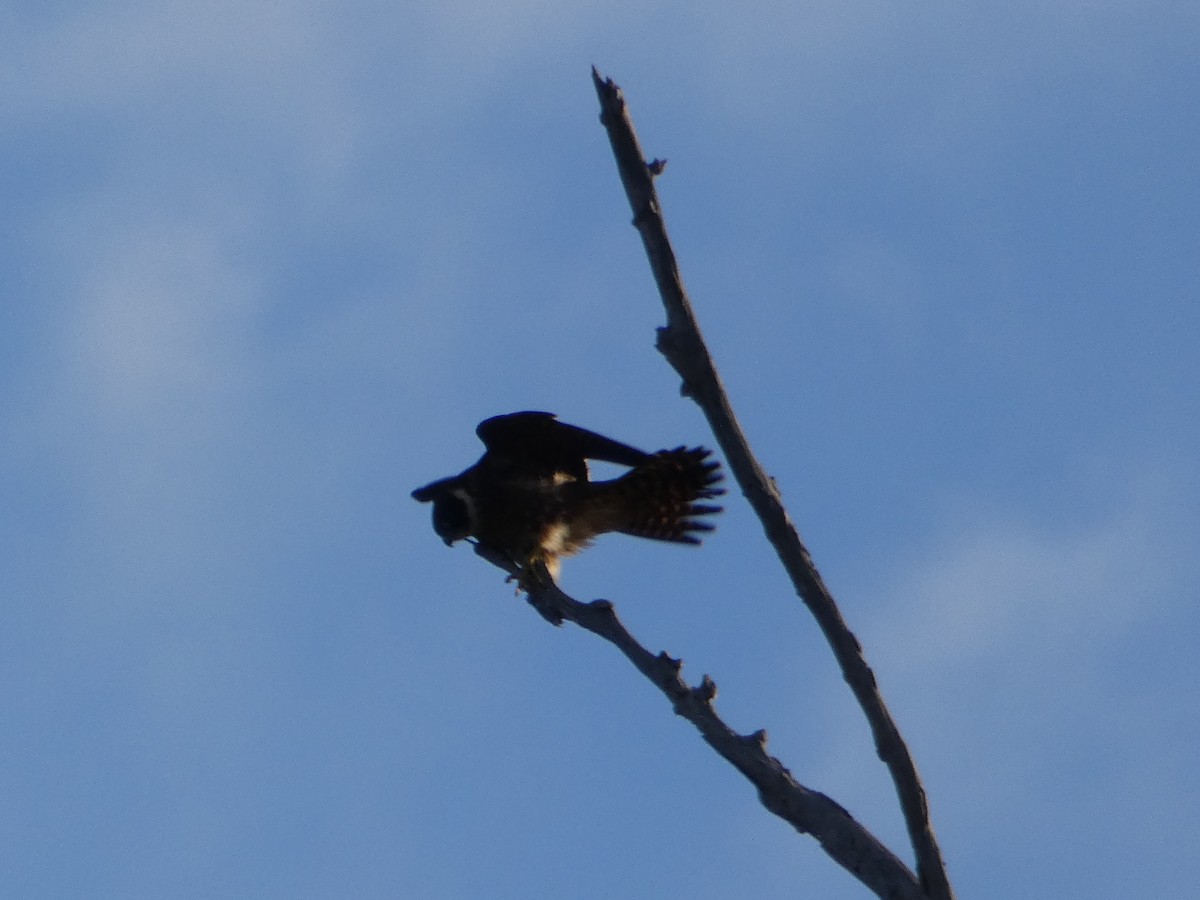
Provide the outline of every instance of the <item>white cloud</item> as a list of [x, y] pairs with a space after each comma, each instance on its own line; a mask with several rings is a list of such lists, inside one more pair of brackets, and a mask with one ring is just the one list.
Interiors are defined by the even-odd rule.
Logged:
[[314, 8], [307, 15], [290, 6], [254, 1], [243, 4], [134, 3], [84, 7], [73, 16], [58, 16], [39, 29], [35, 26], [16, 36], [23, 39], [8, 58], [4, 68], [22, 77], [5, 79], [18, 90], [9, 100], [27, 109], [40, 107], [47, 112], [69, 107], [126, 104], [173, 91], [183, 79], [215, 78], [232, 83], [240, 80], [251, 91], [262, 84], [261, 76], [274, 73], [273, 81], [299, 68], [299, 63], [309, 55], [321, 29]]
[[79, 287], [79, 306], [68, 326], [72, 337], [70, 350], [82, 379], [78, 386], [92, 408], [103, 415], [188, 407], [211, 410], [225, 392], [245, 379], [243, 355], [247, 346], [248, 326], [259, 300], [253, 272], [238, 269], [221, 245], [222, 236], [197, 225], [176, 222], [149, 228], [150, 222], [111, 239], [99, 238]]
[[[908, 574], [885, 573], [875, 588], [889, 600], [858, 633], [894, 716], [924, 777], [933, 813], [961, 889], [999, 878], [998, 859], [1020, 859], [1027, 883], [1050, 883], [1063, 876], [1062, 865], [1017, 824], [1033, 809], [1056, 832], [1080, 828], [1083, 820], [1094, 846], [1076, 853], [1067, 865], [1120, 868], [1121, 852], [1132, 857], [1171, 840], [1171, 824], [1152, 811], [1180, 807], [1177, 781], [1198, 735], [1178, 718], [1178, 698], [1163, 690], [1165, 680], [1184, 682], [1195, 663], [1175, 656], [1183, 641], [1162, 633], [1166, 622], [1186, 630], [1196, 618], [1186, 584], [1195, 514], [1180, 498], [1190, 496], [1187, 471], [1171, 465], [1142, 464], [1120, 474], [1095, 467], [1097, 500], [1091, 513], [1035, 524], [976, 501], [952, 517], [957, 525], [916, 558]], [[888, 780], [872, 751], [860, 712], [839, 683], [827, 701], [837, 723], [825, 730], [824, 762], [811, 780], [902, 846]], [[1104, 847], [1109, 840], [1122, 842], [1120, 854]], [[1155, 875], [1169, 885], [1170, 872]]]
[[[1159, 604], [1171, 602], [1172, 523], [1182, 515], [1172, 502], [1178, 491], [1179, 472], [1155, 472], [1150, 466], [1144, 475], [1126, 478], [1123, 491], [1109, 494], [1104, 509], [1091, 521], [1068, 526], [1020, 522], [990, 509], [958, 513], [959, 527], [940, 540], [941, 547], [924, 554], [909, 575], [897, 578], [894, 586], [878, 588], [893, 599], [882, 617], [871, 624], [868, 645], [878, 648], [882, 664], [899, 672], [955, 673], [1001, 657], [1014, 664], [1025, 654], [1051, 654], [1065, 645], [1084, 646], [1096, 654], [1134, 620]], [[1099, 497], [1112, 490], [1111, 482], [1096, 486]]]

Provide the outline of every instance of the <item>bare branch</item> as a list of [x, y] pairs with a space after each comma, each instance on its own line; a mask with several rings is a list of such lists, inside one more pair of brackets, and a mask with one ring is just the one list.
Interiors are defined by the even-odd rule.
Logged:
[[742, 490], [755, 511], [800, 596], [815, 617], [871, 727], [878, 755], [891, 772], [917, 862], [917, 869], [924, 892], [936, 900], [952, 900], [953, 892], [930, 820], [925, 792], [908, 748], [886, 706], [857, 639], [849, 629], [784, 508], [775, 485], [758, 464], [735, 417], [692, 310], [667, 233], [653, 178], [662, 168], [661, 162], [646, 163], [618, 85], [591, 70], [601, 107], [601, 121], [607, 130], [622, 180], [666, 310], [667, 325], [659, 330], [657, 346], [682, 378], [682, 393], [693, 398], [704, 412]]
[[555, 625], [568, 620], [614, 644], [667, 698], [676, 713], [692, 723], [711, 746], [757, 787], [762, 805], [802, 833], [814, 836], [829, 855], [881, 898], [919, 900], [925, 896], [909, 868], [835, 801], [798, 783], [780, 761], [766, 752], [767, 734], [761, 730], [746, 735], [735, 732], [718, 716], [713, 704], [717, 691], [715, 683], [705, 674], [699, 686], [690, 687], [679, 677], [683, 662], [664, 653], [653, 654], [638, 642], [619, 621], [612, 603], [604, 599], [583, 603], [563, 594], [540, 563], [533, 570], [520, 570], [508, 559], [477, 543], [476, 553], [519, 579], [529, 597], [529, 601], [542, 616]]

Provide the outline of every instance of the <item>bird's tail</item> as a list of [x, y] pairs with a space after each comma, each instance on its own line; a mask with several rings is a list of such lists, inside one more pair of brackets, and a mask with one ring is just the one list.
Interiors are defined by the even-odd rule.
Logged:
[[713, 530], [714, 526], [702, 518], [720, 512], [723, 507], [704, 502], [725, 493], [718, 485], [723, 478], [719, 462], [710, 459], [711, 451], [703, 448], [681, 448], [659, 451], [621, 477], [607, 483], [612, 498], [619, 499], [620, 522], [613, 530], [639, 537], [672, 542], [694, 544], [701, 543], [697, 533]]

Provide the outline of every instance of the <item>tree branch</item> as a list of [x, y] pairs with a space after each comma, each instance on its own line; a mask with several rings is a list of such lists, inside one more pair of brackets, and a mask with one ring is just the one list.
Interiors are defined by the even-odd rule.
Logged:
[[766, 754], [767, 734], [763, 729], [749, 734], [737, 734], [718, 715], [713, 704], [718, 690], [707, 674], [696, 688], [688, 686], [680, 676], [682, 661], [663, 652], [655, 655], [641, 645], [619, 621], [612, 603], [604, 599], [583, 603], [561, 592], [541, 563], [528, 570], [518, 569], [510, 559], [476, 543], [474, 552], [518, 579], [535, 609], [554, 625], [568, 620], [614, 644], [667, 698], [676, 713], [694, 725], [708, 744], [756, 786], [762, 805], [801, 832], [816, 838], [828, 854], [880, 897], [895, 900], [920, 900], [925, 896], [909, 868], [842, 807], [826, 795], [799, 784], [777, 758]]
[[776, 487], [757, 462], [735, 416], [694, 316], [667, 233], [653, 178], [664, 167], [661, 161], [646, 163], [619, 87], [592, 68], [593, 79], [601, 105], [601, 121], [607, 130], [622, 181], [666, 310], [667, 324], [658, 330], [658, 348], [682, 378], [682, 393], [693, 398], [704, 413], [743, 492], [754, 509], [798, 593], [816, 619], [870, 725], [878, 754], [892, 776], [917, 862], [917, 870], [924, 893], [935, 900], [953, 900], [953, 892], [930, 820], [926, 796], [913, 759], [885, 704], [858, 640], [848, 627], [785, 510]]

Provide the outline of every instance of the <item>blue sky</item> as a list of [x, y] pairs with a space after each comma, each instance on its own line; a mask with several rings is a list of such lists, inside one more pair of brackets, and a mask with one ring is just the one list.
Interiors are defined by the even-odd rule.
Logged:
[[[962, 897], [1183, 896], [1200, 878], [1198, 583], [1200, 267], [1200, 11], [1186, 3], [838, 4], [280, 3], [10, 3], [0, 14], [0, 295], [1, 694], [0, 882], [11, 897], [862, 898], [865, 889], [757, 804], [753, 790], [609, 646], [575, 628], [551, 629], [466, 548], [444, 549], [409, 490], [476, 459], [475, 423], [495, 413], [540, 408], [648, 449], [713, 440], [652, 344], [662, 314], [597, 115], [590, 64], [625, 87], [647, 154], [670, 159], [659, 187], [686, 282], [741, 420], [870, 659], [922, 771], [953, 881]], [[606, 596], [645, 645], [683, 657], [688, 679], [715, 678], [720, 712], [738, 730], [768, 729], [771, 748], [803, 783], [830, 794], [909, 858], [890, 784], [830, 656], [735, 490], [716, 534], [698, 551], [612, 536], [564, 567], [563, 587], [582, 599]]]

